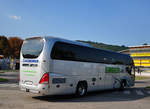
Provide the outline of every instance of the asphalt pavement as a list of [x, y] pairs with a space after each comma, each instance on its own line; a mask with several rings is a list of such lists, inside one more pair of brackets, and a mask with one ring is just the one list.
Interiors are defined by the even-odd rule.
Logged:
[[[131, 88], [128, 88], [123, 91], [111, 90], [94, 92], [90, 92], [87, 96], [80, 98], [81, 97], [76, 97], [72, 95], [51, 96], [40, 96], [36, 94], [29, 93], [20, 91], [18, 85], [17, 80], [12, 82], [4, 83], [0, 83], [0, 109], [149, 109], [150, 107], [150, 90], [144, 90], [145, 86], [150, 85], [150, 79], [146, 79], [148, 80], [140, 80], [135, 82], [135, 86]], [[18, 77], [18, 73], [14, 74], [10, 73], [6, 75], [3, 75], [3, 77], [7, 77], [11, 79], [11, 81]]]

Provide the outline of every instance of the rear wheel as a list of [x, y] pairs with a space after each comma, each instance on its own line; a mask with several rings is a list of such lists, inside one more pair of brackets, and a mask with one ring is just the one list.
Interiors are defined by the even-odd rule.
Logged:
[[87, 92], [87, 85], [83, 83], [79, 83], [76, 90], [76, 95], [80, 97], [85, 96]]

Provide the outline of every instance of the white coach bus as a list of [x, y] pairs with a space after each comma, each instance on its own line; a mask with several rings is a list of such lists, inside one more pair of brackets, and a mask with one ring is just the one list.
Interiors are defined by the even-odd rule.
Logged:
[[20, 58], [20, 80], [19, 84], [21, 90], [28, 92], [38, 93], [44, 95], [72, 94], [74, 93], [80, 96], [84, 96], [87, 92], [91, 91], [111, 89], [124, 89], [125, 87], [129, 87], [134, 86], [135, 75], [134, 70], [134, 64], [132, 58], [128, 55], [114, 52], [95, 48], [89, 45], [75, 41], [71, 41], [59, 38], [51, 37], [35, 37], [31, 38], [28, 38], [24, 41], [21, 49]]

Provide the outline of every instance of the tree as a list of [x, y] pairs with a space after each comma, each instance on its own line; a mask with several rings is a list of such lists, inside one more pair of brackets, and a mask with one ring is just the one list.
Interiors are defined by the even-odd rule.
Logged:
[[145, 45], [149, 45], [146, 43], [142, 44]]
[[115, 45], [111, 45], [97, 42], [88, 41], [76, 40], [79, 42], [86, 43], [94, 47], [107, 50], [116, 51], [121, 51], [127, 49], [129, 48], [123, 45], [121, 46]]
[[10, 55], [12, 58], [16, 58], [19, 59], [20, 55], [21, 46], [23, 42], [23, 40], [17, 37], [10, 37], [9, 39], [8, 37], [8, 41], [10, 46]]
[[3, 36], [0, 36], [0, 54], [3, 55], [5, 56], [3, 57], [9, 57], [9, 52], [10, 54], [9, 50], [10, 51], [9, 43], [7, 37]]

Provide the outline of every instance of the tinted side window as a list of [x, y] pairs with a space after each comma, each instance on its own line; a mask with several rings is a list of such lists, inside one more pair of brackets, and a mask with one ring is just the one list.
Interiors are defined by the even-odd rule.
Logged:
[[51, 57], [53, 59], [68, 60], [74, 60], [75, 58], [75, 54], [71, 48], [72, 48], [71, 45], [68, 45], [64, 43], [58, 42], [54, 45], [54, 46], [52, 50]]
[[100, 50], [94, 48], [90, 48], [77, 45], [64, 43], [62, 42], [56, 42], [52, 50], [51, 57], [52, 59], [67, 60], [77, 61], [86, 62], [104, 63], [108, 62], [110, 60], [107, 60], [106, 56], [105, 58], [106, 54], [106, 52], [104, 55], [104, 51], [100, 51]]
[[102, 63], [111, 64], [124, 64], [128, 65], [132, 62], [129, 61], [132, 61], [129, 56], [113, 52], [102, 50], [99, 49], [86, 47], [72, 44], [70, 44], [62, 42], [56, 42], [52, 50], [51, 57], [52, 59], [65, 60], [77, 61], [86, 62]]

